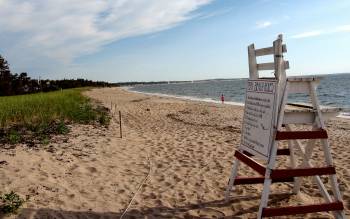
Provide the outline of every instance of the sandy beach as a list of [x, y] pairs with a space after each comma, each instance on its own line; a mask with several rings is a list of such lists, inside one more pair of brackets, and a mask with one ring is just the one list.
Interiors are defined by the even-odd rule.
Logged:
[[[70, 125], [71, 131], [68, 135], [54, 137], [51, 143], [32, 148], [21, 145], [12, 146], [6, 145], [1, 147], [0, 160], [1, 192], [15, 191], [23, 197], [30, 197], [18, 215], [6, 216], [6, 218], [90, 218], [142, 218], [255, 218], [259, 205], [262, 185], [239, 186], [233, 191], [229, 203], [224, 203], [224, 194], [234, 158], [234, 149], [239, 146], [243, 108], [239, 106], [193, 101], [134, 93], [117, 88], [92, 89], [84, 94], [111, 109], [112, 121], [108, 128], [96, 127], [92, 125]], [[335, 118], [327, 122], [327, 127], [341, 192], [342, 192], [347, 216], [350, 216], [350, 120]], [[279, 206], [296, 205], [302, 203], [319, 203], [322, 197], [311, 178], [305, 178], [303, 186], [299, 195], [290, 194], [292, 185], [279, 183], [272, 185], [271, 206]], [[284, 218], [333, 218], [331, 213], [317, 213]], [[314, 164], [323, 163], [323, 156], [319, 146], [314, 154]], [[123, 138], [120, 138], [118, 110], [122, 115]], [[240, 175], [254, 174], [248, 167], [240, 168]], [[278, 161], [278, 167], [289, 165], [289, 160], [283, 158]], [[133, 201], [124, 215], [125, 210], [134, 196]]]

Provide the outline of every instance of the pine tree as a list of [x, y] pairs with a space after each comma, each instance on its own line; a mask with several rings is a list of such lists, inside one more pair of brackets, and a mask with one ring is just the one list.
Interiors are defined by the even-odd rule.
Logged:
[[12, 77], [9, 66], [8, 62], [0, 55], [0, 96], [7, 95], [11, 95], [12, 92], [11, 91], [12, 85], [11, 87]]

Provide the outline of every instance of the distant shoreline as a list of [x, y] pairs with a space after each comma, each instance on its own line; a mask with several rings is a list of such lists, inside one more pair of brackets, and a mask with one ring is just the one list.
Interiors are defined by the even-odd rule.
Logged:
[[[164, 97], [181, 99], [193, 101], [205, 102], [212, 103], [222, 104], [220, 100], [216, 100], [218, 101], [208, 98], [201, 98], [190, 96], [173, 95], [158, 93], [144, 92], [131, 90], [132, 87], [133, 89], [133, 86], [127, 86], [123, 87], [119, 87], [127, 91], [140, 94], [152, 95], [153, 96]], [[225, 101], [224, 104], [232, 105], [237, 106], [244, 106], [244, 103], [238, 102], [229, 101]]]
[[[187, 100], [192, 101], [196, 101], [210, 103], [222, 104], [220, 100], [215, 100], [208, 98], [202, 98], [190, 96], [172, 95], [168, 94], [156, 93], [146, 92], [131, 90], [134, 86], [124, 86], [120, 88], [126, 91], [135, 93], [161, 97], [173, 98]], [[335, 118], [350, 119], [350, 112], [349, 114], [350, 109], [345, 108], [341, 108], [345, 110], [343, 111], [341, 111], [337, 117]], [[224, 104], [244, 107], [244, 103], [240, 102], [229, 101], [225, 101]]]

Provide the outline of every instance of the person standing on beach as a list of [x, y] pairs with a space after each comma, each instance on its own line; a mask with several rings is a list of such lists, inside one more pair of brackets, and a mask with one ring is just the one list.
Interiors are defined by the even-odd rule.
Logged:
[[223, 105], [224, 103], [224, 95], [222, 94], [221, 97], [221, 101]]

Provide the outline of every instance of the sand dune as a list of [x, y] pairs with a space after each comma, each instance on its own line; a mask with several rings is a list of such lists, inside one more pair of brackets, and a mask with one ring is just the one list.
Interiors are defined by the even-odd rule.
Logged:
[[[124, 218], [255, 218], [258, 207], [261, 189], [260, 185], [238, 186], [232, 194], [229, 203], [224, 203], [224, 193], [233, 160], [234, 149], [239, 145], [242, 116], [242, 107], [192, 101], [138, 94], [115, 88], [93, 89], [85, 94], [103, 103], [114, 115], [109, 128], [102, 128], [89, 125], [71, 125], [71, 132], [66, 136], [57, 136], [50, 145], [31, 148], [19, 144], [13, 149], [1, 149], [0, 161], [7, 161], [0, 165], [1, 191], [5, 192], [13, 190], [24, 196], [29, 195], [30, 199], [19, 214], [8, 218], [120, 218], [140, 185], [149, 173], [147, 180], [135, 197]], [[334, 159], [338, 174], [341, 191], [345, 200], [346, 212], [350, 216], [350, 135], [350, 120], [333, 119], [327, 123]], [[277, 184], [272, 186], [271, 206], [294, 205], [302, 201], [312, 203], [321, 201], [321, 196], [311, 179], [306, 179], [300, 195], [292, 195], [284, 192], [292, 190], [289, 184]], [[330, 213], [316, 213], [292, 218], [332, 218]], [[122, 111], [123, 139], [119, 135], [119, 118], [116, 112]], [[241, 175], [252, 173], [247, 167], [240, 171]], [[283, 166], [289, 162], [281, 159], [278, 166]], [[321, 154], [317, 148], [316, 161]]]

